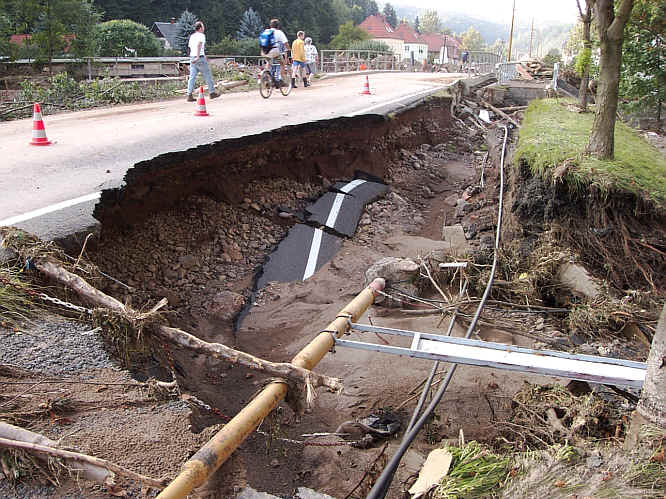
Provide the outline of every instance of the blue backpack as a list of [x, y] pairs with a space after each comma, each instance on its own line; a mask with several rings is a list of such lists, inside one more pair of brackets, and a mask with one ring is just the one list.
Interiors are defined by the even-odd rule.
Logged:
[[274, 43], [274, 29], [270, 28], [266, 28], [259, 36], [259, 44], [262, 49], [269, 50], [273, 47]]

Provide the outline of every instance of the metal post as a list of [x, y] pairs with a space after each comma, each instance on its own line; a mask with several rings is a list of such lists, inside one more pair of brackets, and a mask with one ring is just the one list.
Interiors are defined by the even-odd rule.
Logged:
[[[210, 475], [216, 471], [287, 394], [287, 385], [281, 382], [273, 382], [268, 385], [244, 408], [230, 421], [205, 445], [184, 464], [181, 473], [157, 497], [163, 499], [185, 498], [192, 490], [204, 484]], [[291, 360], [293, 365], [311, 370], [335, 344], [332, 334], [339, 338], [349, 329], [349, 320], [354, 321], [358, 320], [373, 302], [375, 297], [385, 286], [384, 280], [379, 278], [374, 281], [341, 310], [336, 319], [332, 322]]]

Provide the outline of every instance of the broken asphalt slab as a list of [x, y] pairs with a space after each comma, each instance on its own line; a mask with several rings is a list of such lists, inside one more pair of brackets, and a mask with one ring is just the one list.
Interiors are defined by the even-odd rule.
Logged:
[[328, 193], [323, 196], [305, 210], [308, 214], [307, 221], [327, 227], [340, 234], [349, 237], [354, 235], [365, 205], [384, 195], [388, 189], [386, 184], [358, 179], [349, 182], [340, 182], [333, 185]]

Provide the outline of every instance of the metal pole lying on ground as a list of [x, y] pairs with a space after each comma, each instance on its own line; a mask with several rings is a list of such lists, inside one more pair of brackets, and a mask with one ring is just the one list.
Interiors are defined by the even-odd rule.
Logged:
[[[287, 394], [287, 384], [280, 382], [273, 382], [268, 385], [206, 444], [184, 464], [182, 470], [173, 482], [157, 496], [162, 499], [184, 498], [194, 489], [204, 484], [210, 475], [215, 472], [253, 431], [259, 426], [262, 421], [279, 403]], [[334, 337], [339, 338], [348, 330], [350, 322], [358, 320], [373, 302], [377, 292], [383, 290], [385, 283], [383, 279], [377, 278], [341, 310], [335, 319], [295, 356], [291, 363], [296, 366], [310, 369], [316, 365], [335, 344]]]

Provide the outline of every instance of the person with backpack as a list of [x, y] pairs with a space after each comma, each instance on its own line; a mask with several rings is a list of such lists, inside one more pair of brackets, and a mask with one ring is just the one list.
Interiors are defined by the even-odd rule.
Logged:
[[265, 68], [269, 71], [274, 59], [278, 58], [280, 65], [280, 73], [276, 76], [276, 80], [280, 81], [280, 85], [287, 85], [281, 79], [281, 74], [284, 69], [284, 58], [289, 47], [288, 39], [284, 33], [280, 28], [280, 21], [277, 19], [272, 19], [269, 24], [269, 28], [265, 29], [259, 36], [259, 42], [261, 50], [261, 55], [268, 58]]
[[192, 95], [197, 74], [201, 72], [208, 86], [209, 92], [209, 96], [212, 100], [220, 95], [217, 92], [205, 54], [204, 48], [206, 41], [204, 33], [205, 27], [203, 22], [197, 21], [194, 26], [196, 31], [190, 36], [188, 44], [190, 55], [190, 72], [187, 91], [187, 101], [192, 102], [196, 100]]

